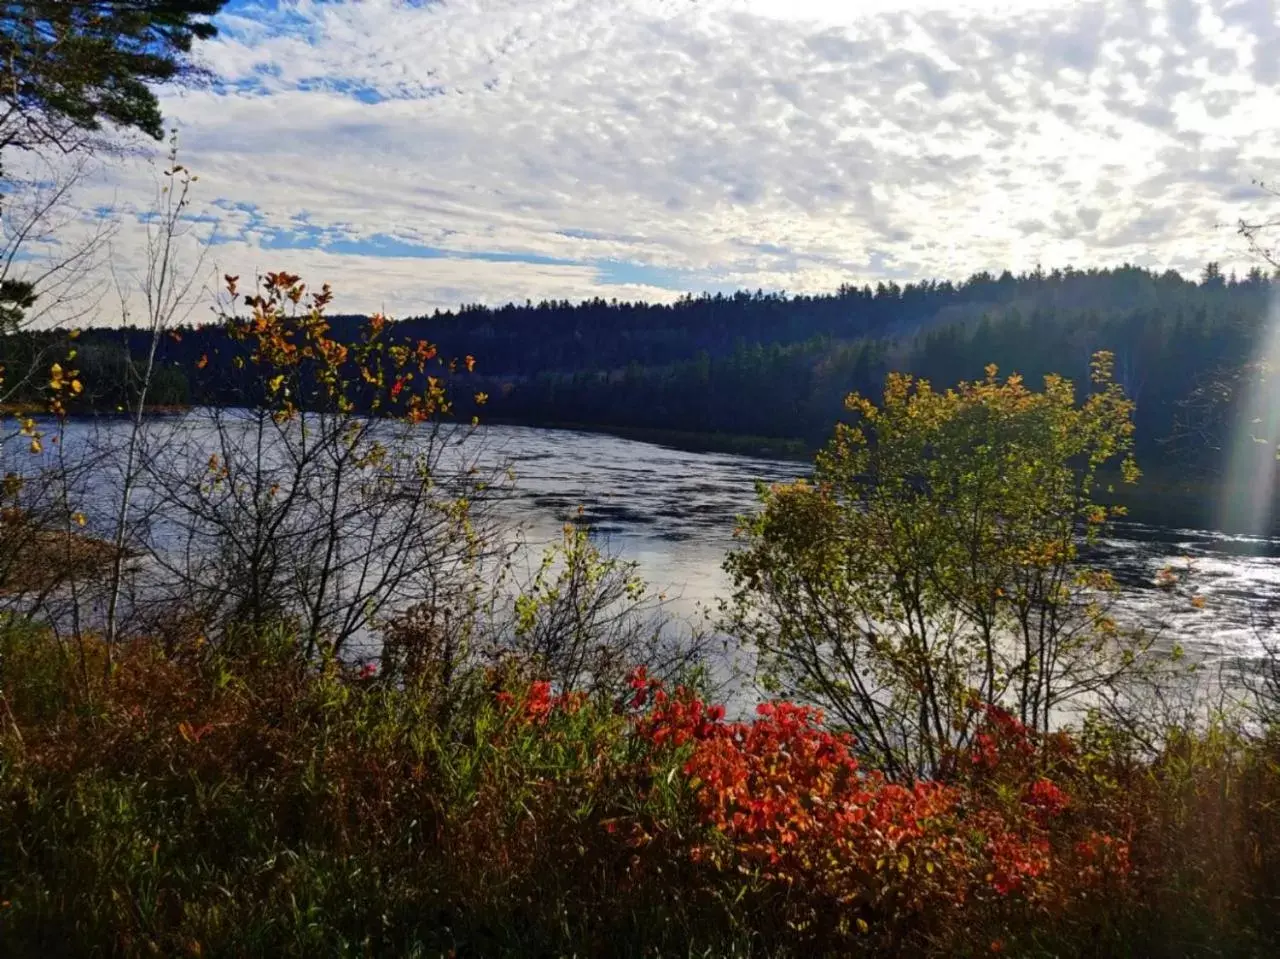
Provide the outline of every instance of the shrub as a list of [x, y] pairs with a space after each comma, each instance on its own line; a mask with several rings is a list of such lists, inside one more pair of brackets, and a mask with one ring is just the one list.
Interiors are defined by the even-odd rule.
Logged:
[[1095, 356], [1093, 391], [1078, 404], [1072, 382], [1050, 375], [1036, 392], [1015, 375], [1000, 380], [991, 366], [985, 379], [941, 391], [902, 373], [888, 376], [879, 406], [854, 393], [846, 400], [852, 422], [841, 424], [816, 461], [814, 478], [760, 490], [762, 510], [741, 526], [742, 546], [725, 561], [736, 591], [727, 609], [730, 632], [752, 643], [771, 691], [821, 705], [859, 737], [859, 749], [896, 779], [934, 774], [950, 750], [967, 747], [975, 730], [971, 698], [1004, 704], [1031, 728], [1048, 729], [1062, 712], [1103, 690], [1110, 692], [1145, 663], [1149, 640], [1123, 634], [1107, 613], [1115, 589], [1110, 577], [1079, 562], [1078, 548], [1096, 537], [1114, 511], [1096, 503], [1101, 467], [1117, 464], [1129, 480], [1137, 476], [1130, 458], [1133, 405], [1111, 377], [1111, 356]]
[[8, 954], [229, 955], [982, 955], [1178, 955], [1209, 944], [1234, 955], [1260, 954], [1276, 939], [1278, 742], [1225, 731], [1173, 737], [1157, 757], [1143, 756], [1106, 728], [1090, 728], [1080, 737], [1036, 732], [1000, 709], [975, 706], [973, 744], [947, 758], [940, 778], [901, 784], [866, 766], [848, 735], [827, 727], [815, 709], [783, 702], [762, 704], [753, 719], [737, 721], [691, 692], [634, 672], [626, 704], [500, 671], [469, 671], [456, 683], [446, 712], [428, 684], [393, 685], [366, 668], [300, 661], [292, 636], [264, 636], [241, 658], [207, 646], [176, 659], [142, 641], [121, 647], [114, 671], [91, 670], [87, 696], [76, 663], [45, 633], [8, 629], [0, 646], [0, 951]]

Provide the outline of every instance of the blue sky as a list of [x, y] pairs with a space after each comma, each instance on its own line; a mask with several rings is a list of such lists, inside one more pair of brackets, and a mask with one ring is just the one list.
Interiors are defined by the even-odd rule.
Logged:
[[[218, 224], [209, 264], [242, 275], [280, 267], [335, 286], [339, 308], [411, 313], [468, 302], [594, 296], [665, 299], [689, 290], [751, 288], [821, 291], [849, 282], [965, 275], [974, 270], [1133, 263], [1192, 272], [1209, 258], [1244, 267], [1248, 257], [1229, 224], [1266, 208], [1251, 179], [1274, 175], [1280, 144], [1280, 32], [1274, 0], [1028, 0], [1022, 3], [955, 0], [447, 0], [439, 2], [233, 0], [220, 18], [221, 36], [199, 50], [215, 81], [206, 88], [166, 91], [162, 104], [179, 132], [184, 161], [200, 174], [193, 210], [203, 229]], [[139, 250], [125, 229], [150, 203], [154, 171], [136, 159], [104, 167], [84, 202], [116, 209], [123, 221], [117, 255]]]

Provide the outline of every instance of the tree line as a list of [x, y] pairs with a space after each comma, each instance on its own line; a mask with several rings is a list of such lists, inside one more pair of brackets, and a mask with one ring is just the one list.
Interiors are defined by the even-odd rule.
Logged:
[[[534, 424], [573, 424], [605, 428], [642, 428], [800, 439], [814, 447], [823, 440], [849, 391], [872, 392], [891, 369], [946, 384], [980, 375], [988, 362], [1036, 383], [1050, 371], [1087, 382], [1090, 358], [1099, 349], [1115, 354], [1117, 379], [1133, 400], [1143, 458], [1212, 465], [1220, 442], [1177, 444], [1188, 406], [1204, 383], [1247, 364], [1257, 349], [1276, 279], [1258, 268], [1239, 278], [1210, 263], [1196, 279], [1134, 267], [973, 275], [966, 281], [843, 287], [834, 294], [793, 296], [764, 292], [686, 296], [670, 304], [588, 300], [481, 306], [406, 318], [390, 325], [388, 335], [408, 343], [426, 337], [448, 356], [478, 358], [471, 384], [492, 399], [485, 414], [493, 419]], [[254, 384], [243, 368], [243, 349], [228, 340], [222, 324], [175, 327], [157, 347], [158, 373], [150, 394], [155, 404], [223, 404], [241, 401]], [[86, 329], [79, 344], [79, 362], [93, 386], [77, 403], [85, 411], [129, 406], [129, 364], [148, 350], [151, 336], [140, 329]], [[0, 342], [11, 370], [40, 353], [40, 340], [60, 334], [32, 332]], [[330, 319], [334, 339], [355, 343], [368, 318], [346, 315]], [[457, 411], [468, 417], [478, 411], [468, 402]]]

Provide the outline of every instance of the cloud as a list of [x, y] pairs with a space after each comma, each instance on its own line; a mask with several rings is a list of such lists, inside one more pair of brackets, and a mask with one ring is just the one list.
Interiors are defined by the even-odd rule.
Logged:
[[[180, 130], [183, 158], [201, 175], [194, 212], [218, 221], [224, 241], [209, 254], [233, 272], [285, 267], [335, 284], [339, 308], [412, 312], [469, 301], [604, 295], [658, 297], [737, 285], [807, 291], [855, 282], [961, 274], [971, 270], [1144, 261], [1195, 271], [1204, 260], [1243, 261], [1245, 252], [1232, 232], [1204, 227], [1237, 220], [1260, 201], [1238, 188], [1269, 172], [1280, 149], [1276, 116], [1280, 34], [1272, 0], [1100, 0], [845, 2], [834, 0], [483, 0], [237, 3], [222, 17], [223, 35], [200, 50], [217, 81], [206, 89], [166, 92], [162, 105]], [[83, 193], [86, 206], [114, 205], [135, 221], [151, 194], [145, 163], [113, 166]]]

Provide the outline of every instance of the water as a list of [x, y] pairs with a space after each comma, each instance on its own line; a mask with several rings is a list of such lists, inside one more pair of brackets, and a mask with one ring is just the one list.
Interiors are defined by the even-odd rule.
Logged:
[[[755, 508], [755, 483], [785, 481], [806, 474], [807, 464], [728, 454], [688, 452], [600, 434], [510, 426], [480, 427], [467, 442], [468, 453], [487, 465], [510, 464], [516, 484], [499, 505], [504, 520], [525, 530], [532, 562], [543, 545], [558, 539], [563, 524], [581, 513], [606, 549], [638, 564], [640, 575], [657, 591], [666, 594], [674, 614], [693, 617], [726, 594], [728, 584], [720, 564], [732, 545], [736, 518]], [[1096, 559], [1112, 570], [1122, 589], [1115, 615], [1125, 623], [1155, 631], [1162, 646], [1179, 645], [1202, 662], [1238, 665], [1261, 656], [1269, 635], [1270, 610], [1280, 610], [1280, 540], [1228, 535], [1211, 531], [1125, 524], [1097, 548]], [[71, 423], [67, 445], [82, 443], [95, 431], [123, 438], [127, 423]], [[1185, 579], [1175, 594], [1156, 585], [1162, 569], [1171, 568]], [[1190, 602], [1194, 593], [1205, 600], [1202, 609]]]
[[601, 434], [522, 427], [484, 427], [475, 439], [484, 446], [486, 460], [509, 462], [516, 478], [512, 497], [503, 505], [512, 520], [526, 527], [531, 544], [554, 540], [564, 522], [581, 515], [605, 550], [637, 563], [642, 579], [669, 598], [674, 613], [690, 615], [725, 595], [728, 583], [720, 567], [726, 552], [732, 547], [736, 518], [754, 509], [756, 481], [770, 483], [792, 480], [807, 473], [806, 464], [725, 454], [687, 452]]
[[[516, 473], [516, 488], [509, 506], [512, 517], [528, 524], [532, 540], [551, 537], [580, 508], [612, 550], [638, 563], [641, 576], [671, 597], [676, 610], [687, 615], [725, 595], [728, 585], [720, 564], [732, 545], [736, 518], [755, 508], [755, 483], [785, 481], [808, 473], [806, 464], [725, 454], [685, 452], [605, 435], [518, 427], [490, 427], [479, 433], [489, 455], [510, 458]], [[1121, 591], [1115, 614], [1123, 623], [1154, 631], [1161, 647], [1181, 646], [1200, 662], [1234, 664], [1263, 656], [1272, 609], [1280, 621], [1280, 540], [1130, 523], [1118, 525], [1094, 555], [1114, 573]], [[1180, 584], [1174, 592], [1158, 585], [1163, 569], [1176, 573]], [[1191, 602], [1193, 595], [1204, 600], [1202, 608]]]

